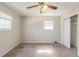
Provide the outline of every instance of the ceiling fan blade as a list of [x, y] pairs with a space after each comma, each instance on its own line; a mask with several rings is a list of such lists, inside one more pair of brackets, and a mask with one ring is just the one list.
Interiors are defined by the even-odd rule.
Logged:
[[33, 8], [38, 6], [40, 5], [34, 5], [32, 6], [26, 8], [28, 9]]
[[54, 6], [48, 5], [49, 8], [56, 10], [58, 7]]
[[43, 2], [38, 2], [39, 5], [40, 3], [40, 5], [45, 3]]

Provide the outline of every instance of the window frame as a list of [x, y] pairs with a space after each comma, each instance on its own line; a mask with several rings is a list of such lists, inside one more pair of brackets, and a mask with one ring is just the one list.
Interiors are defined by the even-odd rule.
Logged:
[[44, 30], [54, 30], [54, 21], [50, 20], [46, 20], [45, 22], [44, 20]]
[[[8, 16], [8, 17], [2, 17], [4, 16], [1, 17], [0, 15], [0, 19], [7, 20], [5, 21], [10, 21], [11, 23], [8, 27], [6, 24], [7, 27], [0, 28], [0, 30], [11, 30], [12, 28], [12, 22], [13, 18], [9, 15], [3, 12], [0, 13], [2, 13], [7, 16]], [[10, 17], [11, 18], [7, 18], [9, 17]]]

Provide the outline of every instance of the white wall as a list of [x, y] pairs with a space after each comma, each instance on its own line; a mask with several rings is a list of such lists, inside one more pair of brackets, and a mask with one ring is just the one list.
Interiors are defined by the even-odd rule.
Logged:
[[21, 32], [20, 34], [21, 30], [19, 29], [21, 29], [20, 24], [21, 26], [20, 21], [20, 16], [13, 11], [9, 8], [5, 6], [0, 3], [0, 11], [2, 11], [12, 16], [13, 17], [12, 30], [6, 31], [0, 31], [0, 56], [2, 56], [6, 53], [12, 49], [21, 42], [21, 34], [20, 36]]
[[[22, 32], [23, 34], [22, 33], [23, 37], [22, 38], [24, 43], [54, 43], [52, 42], [56, 41], [60, 42], [60, 17], [58, 16], [52, 17], [54, 16], [29, 16], [27, 17], [23, 17], [22, 22], [22, 30], [23, 28]], [[44, 21], [45, 21], [48, 20], [54, 21], [54, 30], [45, 31], [43, 27], [45, 26], [43, 26], [44, 24], [43, 25]]]

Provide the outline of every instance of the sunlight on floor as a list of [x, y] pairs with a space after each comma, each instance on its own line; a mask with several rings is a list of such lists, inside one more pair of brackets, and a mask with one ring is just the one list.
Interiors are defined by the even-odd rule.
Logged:
[[41, 49], [37, 50], [37, 53], [44, 53], [51, 54], [52, 52], [52, 50], [50, 49]]

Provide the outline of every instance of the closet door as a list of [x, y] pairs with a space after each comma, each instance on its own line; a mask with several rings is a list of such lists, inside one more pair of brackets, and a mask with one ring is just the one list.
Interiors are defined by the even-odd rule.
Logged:
[[69, 48], [70, 48], [70, 18], [68, 18], [64, 20], [64, 45]]

